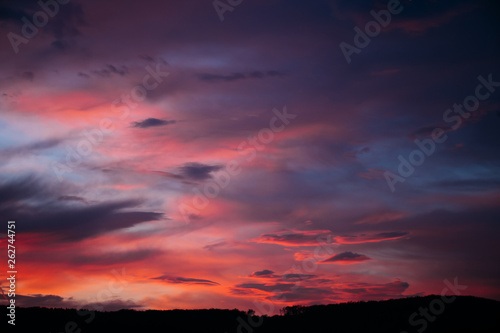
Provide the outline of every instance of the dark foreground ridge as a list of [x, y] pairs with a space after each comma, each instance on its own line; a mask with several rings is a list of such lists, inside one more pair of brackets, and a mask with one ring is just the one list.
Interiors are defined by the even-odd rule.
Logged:
[[132, 332], [207, 333], [323, 333], [383, 333], [500, 333], [500, 302], [492, 300], [467, 296], [460, 296], [447, 303], [443, 302], [441, 295], [390, 300], [310, 306], [306, 307], [299, 306], [285, 307], [280, 316], [256, 316], [250, 311], [209, 309], [205, 310], [171, 310], [165, 311], [149, 310], [145, 311], [123, 310], [112, 312], [97, 312], [71, 309], [23, 308], [16, 308], [16, 327], [7, 324], [7, 310], [5, 306], [0, 307], [2, 311], [1, 332], [71, 333], [112, 333]]

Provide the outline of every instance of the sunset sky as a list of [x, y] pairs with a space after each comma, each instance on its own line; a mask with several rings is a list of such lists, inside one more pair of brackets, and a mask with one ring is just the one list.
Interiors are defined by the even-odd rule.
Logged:
[[[47, 0], [46, 10], [35, 1], [0, 1], [0, 248], [7, 253], [7, 220], [16, 221], [17, 281], [16, 300], [20, 306], [77, 307], [90, 305], [100, 309], [251, 308], [261, 313], [275, 313], [284, 306], [385, 299], [442, 293], [446, 279], [468, 287], [461, 293], [500, 300], [500, 64], [500, 12], [496, 1], [429, 1], [275, 0], [189, 1]], [[385, 27], [365, 32], [365, 25], [382, 11]], [[0, 271], [4, 277], [7, 261], [3, 260]]]

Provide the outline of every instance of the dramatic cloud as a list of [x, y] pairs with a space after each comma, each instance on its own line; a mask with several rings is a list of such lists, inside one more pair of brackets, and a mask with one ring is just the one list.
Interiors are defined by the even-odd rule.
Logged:
[[[49, 234], [62, 241], [75, 241], [130, 227], [143, 222], [159, 220], [163, 218], [163, 213], [133, 210], [133, 208], [142, 204], [141, 200], [125, 200], [112, 202], [91, 204], [84, 199], [77, 196], [59, 195], [63, 188], [46, 188], [42, 182], [33, 176], [28, 176], [2, 184], [0, 184], [0, 213], [4, 214], [14, 220], [23, 221], [17, 228], [22, 232]], [[64, 203], [79, 202], [85, 205], [71, 205]]]
[[80, 240], [116, 230], [127, 228], [143, 222], [158, 220], [162, 218], [164, 214], [153, 212], [131, 211], [122, 211], [123, 209], [136, 207], [140, 202], [132, 200], [118, 202], [99, 204], [82, 207], [54, 207], [49, 208], [20, 206], [12, 210], [5, 210], [5, 212], [23, 222], [19, 229], [23, 232], [48, 233], [55, 235], [62, 241], [73, 241]]
[[4, 182], [0, 184], [0, 209], [8, 209], [7, 204], [31, 198], [36, 197], [42, 196], [46, 191], [42, 184], [33, 176], [28, 176]]

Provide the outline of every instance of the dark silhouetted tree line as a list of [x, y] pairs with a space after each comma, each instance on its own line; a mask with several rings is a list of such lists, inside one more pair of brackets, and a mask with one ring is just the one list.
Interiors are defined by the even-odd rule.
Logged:
[[201, 333], [313, 333], [398, 333], [500, 333], [500, 302], [492, 300], [467, 296], [458, 297], [441, 309], [438, 296], [427, 296], [383, 301], [355, 302], [327, 305], [301, 306], [292, 306], [283, 308], [280, 315], [270, 316], [257, 316], [252, 310], [248, 311], [211, 309], [203, 310], [173, 310], [163, 311], [149, 310], [145, 311], [123, 310], [112, 312], [94, 312], [74, 309], [16, 308], [16, 326], [7, 325], [6, 306], [0, 307], [2, 315], [0, 326], [0, 332], [69, 333], [125, 333], [130, 332]]

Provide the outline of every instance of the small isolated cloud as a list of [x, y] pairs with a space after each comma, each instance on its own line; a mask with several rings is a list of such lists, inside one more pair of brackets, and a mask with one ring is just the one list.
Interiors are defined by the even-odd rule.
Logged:
[[168, 283], [177, 284], [189, 284], [208, 285], [220, 285], [219, 283], [212, 281], [204, 279], [189, 278], [181, 277], [177, 277], [166, 275], [165, 275], [157, 277], [151, 279], [161, 280]]
[[152, 127], [165, 126], [170, 124], [174, 124], [177, 122], [174, 120], [163, 120], [155, 118], [148, 118], [144, 120], [139, 122], [134, 122], [130, 125], [135, 128], [148, 128]]
[[261, 271], [257, 271], [252, 273], [249, 277], [264, 278], [270, 278], [275, 277], [274, 272], [270, 270], [263, 270]]
[[188, 163], [183, 166], [179, 168], [182, 177], [185, 178], [198, 181], [206, 180], [211, 178], [211, 173], [220, 170], [223, 166], [214, 165], [214, 166], [197, 163]]
[[361, 254], [350, 252], [344, 252], [335, 255], [323, 261], [320, 262], [323, 263], [330, 263], [347, 264], [351, 264], [363, 262], [369, 260], [371, 260], [371, 258]]

